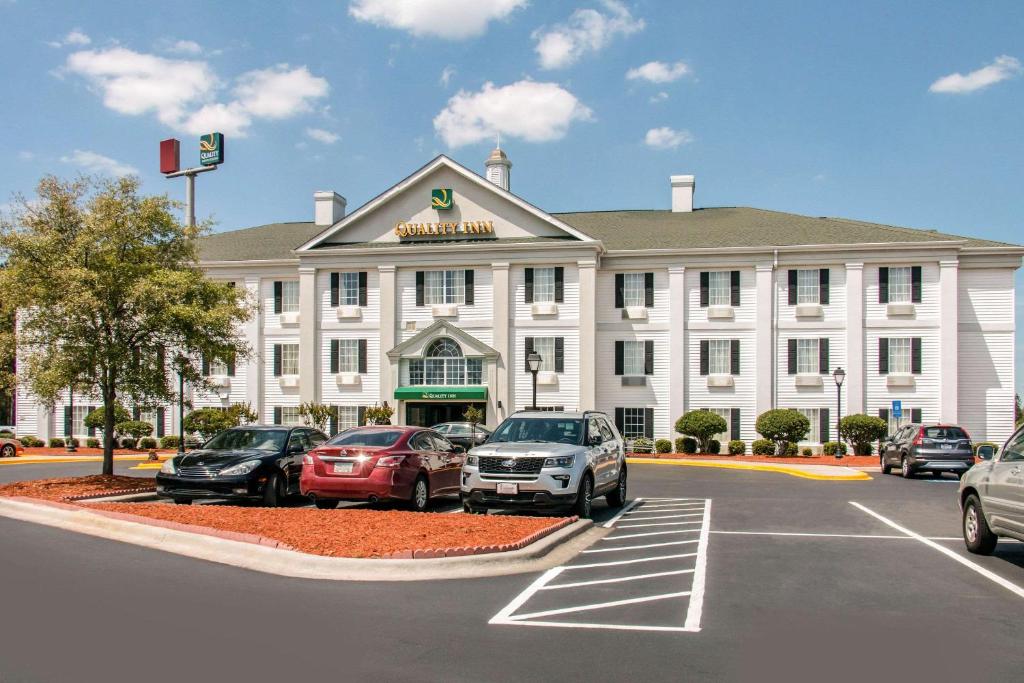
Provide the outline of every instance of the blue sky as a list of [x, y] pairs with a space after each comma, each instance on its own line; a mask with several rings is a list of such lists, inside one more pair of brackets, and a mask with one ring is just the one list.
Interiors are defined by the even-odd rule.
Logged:
[[[182, 197], [181, 181], [165, 181], [157, 171], [157, 142], [172, 135], [182, 139], [183, 162], [197, 162], [197, 134], [214, 128], [227, 133], [227, 163], [198, 181], [198, 213], [229, 229], [277, 221], [311, 219], [313, 190], [334, 188], [356, 207], [442, 151], [479, 171], [497, 133], [513, 161], [513, 191], [549, 211], [668, 207], [670, 173], [696, 173], [699, 206], [747, 205], [814, 215], [833, 215], [1023, 243], [1024, 5], [1019, 2], [719, 2], [460, 0], [361, 0], [322, 2], [60, 2], [0, 0], [0, 74], [9, 96], [0, 99], [0, 204], [14, 191], [28, 192], [42, 173], [139, 172], [146, 191]], [[1017, 319], [1024, 305], [1024, 275], [1017, 273]], [[1018, 332], [1018, 368], [1024, 368], [1024, 332]]]

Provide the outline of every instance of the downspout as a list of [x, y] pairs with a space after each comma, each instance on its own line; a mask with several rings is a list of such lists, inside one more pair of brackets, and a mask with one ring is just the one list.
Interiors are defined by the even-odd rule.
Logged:
[[772, 370], [771, 374], [772, 382], [772, 401], [771, 406], [774, 410], [777, 406], [778, 347], [778, 303], [777, 280], [778, 258], [778, 249], [773, 249], [773, 264], [771, 280], [772, 294], [771, 304], [772, 308], [772, 357], [771, 366]]

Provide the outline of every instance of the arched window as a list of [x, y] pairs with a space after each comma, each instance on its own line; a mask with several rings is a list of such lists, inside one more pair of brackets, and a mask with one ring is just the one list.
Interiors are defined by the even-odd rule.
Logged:
[[425, 358], [462, 358], [463, 354], [459, 345], [449, 338], [443, 337], [432, 342], [425, 353]]
[[447, 337], [442, 337], [433, 341], [427, 346], [423, 359], [414, 359], [409, 361], [409, 383], [415, 385], [449, 386], [462, 385], [482, 385], [482, 359], [476, 358], [466, 359], [459, 344]]

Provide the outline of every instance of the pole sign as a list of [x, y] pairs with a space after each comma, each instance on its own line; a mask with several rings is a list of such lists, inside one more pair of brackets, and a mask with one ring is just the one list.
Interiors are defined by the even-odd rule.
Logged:
[[897, 420], [902, 418], [902, 400], [893, 400], [892, 403], [892, 410], [891, 408], [892, 417]]
[[224, 139], [223, 134], [216, 132], [201, 136], [200, 141], [200, 163], [204, 166], [209, 166], [218, 165], [224, 162]]
[[162, 174], [177, 173], [180, 169], [180, 145], [179, 140], [172, 138], [160, 141], [160, 171]]

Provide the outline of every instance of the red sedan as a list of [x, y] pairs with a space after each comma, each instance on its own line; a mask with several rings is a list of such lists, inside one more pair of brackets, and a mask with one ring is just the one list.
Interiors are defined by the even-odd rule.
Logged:
[[337, 507], [339, 501], [368, 501], [372, 503], [391, 500], [407, 501], [415, 511], [426, 510], [431, 497], [459, 492], [461, 471], [465, 456], [463, 448], [453, 445], [435, 431], [423, 428], [385, 425], [351, 428], [334, 437], [326, 443], [313, 449], [304, 457], [300, 483], [301, 493], [311, 498], [319, 509], [331, 509]]

